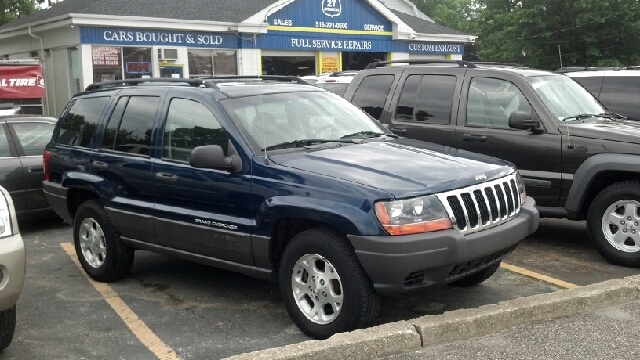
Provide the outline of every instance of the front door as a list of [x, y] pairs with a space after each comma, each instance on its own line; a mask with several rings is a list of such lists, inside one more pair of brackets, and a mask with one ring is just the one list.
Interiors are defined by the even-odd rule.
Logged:
[[487, 155], [506, 160], [516, 165], [525, 182], [527, 194], [533, 197], [539, 206], [552, 207], [560, 206], [561, 178], [561, 135], [549, 133], [543, 128], [536, 132], [509, 128], [508, 122], [510, 114], [515, 111], [529, 112], [533, 118], [538, 116], [520, 89], [514, 83], [501, 79], [482, 77], [473, 77], [468, 80], [463, 91], [463, 105], [460, 110], [456, 132], [456, 147], [462, 149]]
[[253, 265], [250, 235], [253, 217], [250, 211], [250, 188], [249, 167], [238, 173], [219, 170], [194, 168], [189, 165], [189, 157], [192, 150], [198, 146], [211, 145], [220, 145], [227, 157], [234, 149], [226, 132], [219, 120], [221, 116], [216, 110], [205, 105], [207, 99], [196, 94], [186, 98], [170, 94], [163, 111], [166, 116], [162, 137], [162, 156], [154, 162], [156, 227], [161, 245], [190, 252], [247, 265]]
[[49, 205], [44, 195], [42, 188], [42, 183], [44, 179], [43, 162], [42, 156], [45, 147], [51, 138], [55, 124], [51, 122], [40, 122], [35, 121], [8, 123], [15, 135], [16, 145], [19, 154], [23, 172], [26, 201], [25, 210], [32, 211], [47, 209]]

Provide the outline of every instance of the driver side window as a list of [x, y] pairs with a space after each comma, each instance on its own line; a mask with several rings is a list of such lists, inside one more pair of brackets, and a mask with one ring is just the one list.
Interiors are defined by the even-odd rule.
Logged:
[[498, 79], [486, 78], [474, 78], [471, 83], [469, 89], [467, 107], [466, 122], [466, 126], [509, 129], [509, 118], [512, 113], [516, 111], [522, 111], [532, 115], [532, 107], [517, 86], [508, 81]]
[[163, 136], [163, 158], [168, 159], [188, 162], [192, 150], [199, 146], [212, 145], [219, 145], [223, 150], [225, 156], [228, 156], [228, 135], [210, 110], [202, 104], [192, 100], [177, 98], [173, 98], [170, 103]]

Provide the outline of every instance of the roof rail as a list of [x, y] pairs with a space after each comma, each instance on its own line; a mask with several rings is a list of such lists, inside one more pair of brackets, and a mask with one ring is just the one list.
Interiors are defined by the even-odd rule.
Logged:
[[500, 62], [493, 62], [477, 61], [473, 61], [474, 64], [478, 66], [478, 65], [483, 66], [491, 66], [510, 67], [514, 67], [518, 68], [524, 66], [521, 64], [516, 63]]
[[459, 67], [476, 68], [476, 65], [472, 62], [461, 60], [415, 60], [408, 59], [404, 60], [398, 60], [384, 61], [374, 62], [367, 65], [364, 69], [373, 69], [382, 66], [382, 65], [398, 63], [401, 64], [417, 65], [432, 64], [457, 64]]
[[215, 84], [199, 79], [168, 78], [136, 78], [134, 79], [128, 79], [95, 83], [86, 87], [85, 91], [93, 91], [106, 88], [131, 85], [139, 85], [145, 83], [157, 83], [160, 85], [165, 85], [169, 83], [186, 84], [196, 87], [218, 88]]
[[287, 82], [295, 82], [299, 84], [310, 85], [299, 77], [293, 76], [269, 75], [226, 75], [222, 76], [203, 77], [199, 79], [214, 83], [219, 83], [236, 80], [250, 80], [261, 81], [265, 80]]

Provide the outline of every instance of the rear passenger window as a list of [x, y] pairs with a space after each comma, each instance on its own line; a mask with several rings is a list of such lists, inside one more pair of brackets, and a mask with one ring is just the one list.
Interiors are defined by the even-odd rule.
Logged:
[[401, 95], [396, 111], [396, 120], [446, 124], [450, 123], [451, 111], [456, 84], [456, 77], [443, 75], [413, 75], [408, 77], [403, 87]]
[[[150, 154], [151, 139], [156, 112], [160, 101], [160, 97], [150, 96], [132, 96], [129, 98], [120, 98], [106, 128], [101, 148], [108, 149], [133, 154], [149, 156]], [[113, 139], [113, 145], [110, 144]]]
[[46, 145], [48, 144], [51, 138], [55, 124], [46, 123], [15, 123], [10, 126], [12, 126], [16, 134], [18, 141], [21, 146], [25, 156], [42, 156]]
[[96, 97], [92, 98], [84, 98], [76, 99], [69, 111], [62, 121], [62, 122], [56, 142], [60, 144], [79, 146], [84, 147], [88, 146], [101, 115], [110, 98], [111, 97]]
[[598, 97], [602, 86], [603, 79], [602, 75], [597, 77], [577, 77], [571, 78], [579, 83], [588, 90], [596, 97]]
[[372, 75], [364, 78], [356, 91], [353, 98], [352, 103], [359, 107], [379, 121], [384, 108], [387, 97], [394, 79], [394, 75]]
[[600, 96], [600, 101], [610, 110], [634, 120], [640, 120], [640, 76], [605, 76]]
[[188, 162], [192, 150], [199, 146], [214, 145], [219, 145], [223, 150], [226, 157], [228, 148], [228, 135], [210, 110], [200, 103], [191, 100], [176, 98], [171, 101], [167, 117], [163, 138], [163, 158]]
[[5, 157], [12, 157], [8, 140], [4, 126], [0, 123], [0, 158]]

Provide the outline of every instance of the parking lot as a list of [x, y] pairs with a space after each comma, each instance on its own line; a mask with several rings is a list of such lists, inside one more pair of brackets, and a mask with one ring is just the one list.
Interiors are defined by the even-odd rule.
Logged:
[[[71, 227], [55, 219], [21, 223], [21, 229], [27, 248], [27, 282], [18, 306], [18, 322], [14, 342], [0, 355], [0, 359], [62, 358], [67, 359], [214, 359], [309, 340], [296, 327], [287, 315], [276, 284], [253, 279], [237, 274], [142, 251], [137, 252], [132, 275], [124, 281], [108, 285], [91, 283], [77, 265], [73, 253]], [[428, 314], [438, 314], [455, 309], [468, 308], [534, 294], [557, 291], [569, 287], [586, 285], [610, 279], [639, 274], [639, 270], [610, 265], [603, 260], [586, 238], [584, 223], [543, 219], [537, 233], [525, 240], [517, 250], [507, 258], [499, 272], [482, 285], [472, 288], [447, 287], [383, 299], [378, 323], [409, 319]]]

